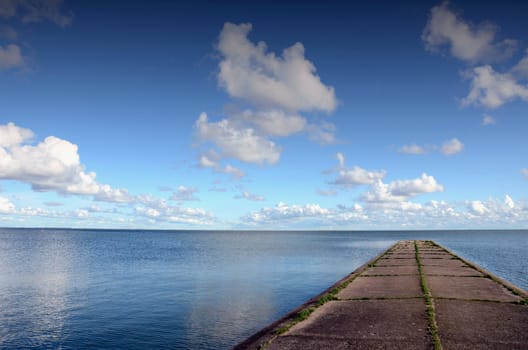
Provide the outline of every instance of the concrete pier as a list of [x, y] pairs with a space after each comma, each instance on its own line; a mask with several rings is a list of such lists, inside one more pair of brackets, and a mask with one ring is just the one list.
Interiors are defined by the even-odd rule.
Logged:
[[528, 296], [526, 292], [508, 283], [452, 253], [431, 241], [400, 241], [384, 253], [359, 269], [322, 294], [316, 297], [235, 347], [235, 349], [444, 349], [528, 349]]

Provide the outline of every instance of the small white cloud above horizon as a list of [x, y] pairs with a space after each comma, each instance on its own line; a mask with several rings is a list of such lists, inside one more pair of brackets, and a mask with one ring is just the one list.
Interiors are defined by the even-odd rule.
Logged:
[[456, 138], [454, 138], [450, 140], [445, 142], [444, 143], [441, 148], [441, 152], [445, 155], [449, 156], [452, 155], [462, 152], [464, 148], [464, 144]]
[[445, 141], [441, 146], [437, 145], [423, 145], [423, 146], [415, 144], [405, 145], [399, 148], [398, 151], [400, 153], [414, 155], [422, 155], [427, 154], [430, 152], [437, 151], [447, 156], [462, 152], [464, 148], [464, 144], [456, 138]]
[[246, 199], [252, 201], [265, 201], [265, 197], [251, 193], [247, 191], [243, 191], [241, 194], [237, 195], [236, 195], [232, 198], [239, 199]]
[[181, 185], [173, 192], [173, 193], [170, 198], [171, 200], [178, 201], [195, 201], [199, 200], [195, 195], [198, 191], [199, 190], [195, 187], [188, 187]]
[[427, 152], [425, 148], [425, 147], [417, 145], [418, 144], [412, 144], [408, 145], [405, 145], [401, 147], [398, 151], [398, 152], [406, 154], [412, 154], [417, 155], [426, 154]]

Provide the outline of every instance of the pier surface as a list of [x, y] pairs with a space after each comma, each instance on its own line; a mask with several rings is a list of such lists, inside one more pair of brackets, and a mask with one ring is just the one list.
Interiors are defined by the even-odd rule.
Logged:
[[356, 271], [324, 293], [308, 302], [239, 345], [234, 349], [458, 349], [528, 349], [528, 296], [526, 292], [498, 278], [430, 241], [400, 241], [383, 254]]

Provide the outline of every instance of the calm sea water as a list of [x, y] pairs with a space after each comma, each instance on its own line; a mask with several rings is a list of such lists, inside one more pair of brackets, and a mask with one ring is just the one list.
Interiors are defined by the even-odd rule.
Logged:
[[76, 349], [80, 348], [121, 349], [167, 348], [176, 349], [227, 349], [329, 286], [400, 239], [431, 239], [524, 289], [528, 289], [528, 231], [340, 232], [199, 232], [0, 229], [0, 349]]

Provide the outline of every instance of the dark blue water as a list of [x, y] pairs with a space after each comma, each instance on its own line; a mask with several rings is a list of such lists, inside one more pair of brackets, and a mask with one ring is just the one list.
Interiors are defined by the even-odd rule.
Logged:
[[342, 232], [196, 232], [0, 229], [0, 348], [69, 349], [87, 348], [118, 349], [170, 348], [175, 349], [227, 349], [329, 286], [400, 239], [432, 239], [522, 288], [528, 289], [528, 231]]

